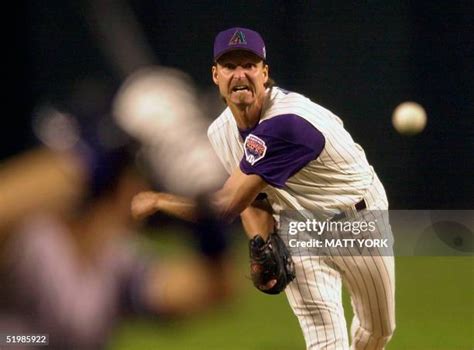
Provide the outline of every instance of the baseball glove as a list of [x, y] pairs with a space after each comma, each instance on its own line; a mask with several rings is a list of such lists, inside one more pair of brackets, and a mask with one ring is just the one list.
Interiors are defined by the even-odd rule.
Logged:
[[293, 262], [290, 253], [281, 238], [277, 234], [272, 233], [266, 242], [259, 234], [252, 238], [249, 243], [251, 278], [255, 287], [261, 291], [268, 294], [279, 294], [295, 277], [295, 271]]

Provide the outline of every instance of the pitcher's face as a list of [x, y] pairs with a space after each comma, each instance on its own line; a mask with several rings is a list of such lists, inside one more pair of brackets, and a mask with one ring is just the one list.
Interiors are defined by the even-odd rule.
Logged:
[[220, 93], [228, 105], [234, 105], [240, 109], [246, 108], [265, 98], [265, 84], [268, 79], [268, 65], [264, 64], [263, 60], [254, 54], [250, 52], [242, 50], [236, 50], [223, 55], [212, 68], [212, 75], [214, 83], [218, 85]]

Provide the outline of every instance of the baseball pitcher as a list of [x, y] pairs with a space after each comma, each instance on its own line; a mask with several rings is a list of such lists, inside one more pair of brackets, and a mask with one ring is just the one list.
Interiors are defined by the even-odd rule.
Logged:
[[[344, 128], [341, 120], [331, 112], [297, 93], [289, 92], [274, 86], [269, 74], [264, 41], [257, 32], [244, 28], [231, 28], [218, 34], [215, 40], [212, 77], [228, 107], [209, 127], [208, 134], [211, 144], [229, 175], [223, 187], [211, 196], [216, 215], [229, 222], [240, 215], [245, 229], [250, 239], [251, 274], [253, 282], [258, 289], [269, 294], [276, 294], [284, 290], [291, 306], [300, 323], [308, 349], [349, 349], [349, 339], [341, 299], [341, 290], [343, 282], [349, 290], [354, 311], [351, 329], [351, 349], [383, 349], [392, 336], [395, 327], [394, 306], [394, 256], [378, 254], [376, 250], [366, 255], [292, 255], [278, 233], [282, 211], [288, 210], [318, 212], [328, 220], [357, 216], [375, 221], [377, 231], [390, 232], [388, 221], [372, 218], [374, 211], [389, 209], [385, 191], [374, 170], [369, 164], [362, 149]], [[132, 213], [137, 218], [149, 216], [158, 210], [188, 220], [196, 220], [198, 210], [194, 200], [165, 193], [145, 192], [137, 195], [132, 202]]]

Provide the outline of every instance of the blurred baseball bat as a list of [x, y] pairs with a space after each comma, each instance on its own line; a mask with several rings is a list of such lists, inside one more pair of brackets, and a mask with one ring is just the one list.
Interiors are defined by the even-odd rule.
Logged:
[[126, 77], [141, 67], [153, 65], [157, 65], [158, 61], [147, 41], [143, 31], [132, 10], [128, 5], [126, 1], [114, 0], [92, 0], [89, 2], [88, 21], [91, 31], [94, 35], [98, 44], [113, 66], [119, 75], [121, 79]]

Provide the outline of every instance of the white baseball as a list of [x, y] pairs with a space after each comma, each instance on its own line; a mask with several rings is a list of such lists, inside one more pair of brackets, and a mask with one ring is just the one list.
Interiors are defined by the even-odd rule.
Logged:
[[404, 102], [397, 106], [393, 113], [392, 120], [393, 125], [396, 130], [401, 134], [406, 135], [414, 135], [420, 133], [425, 128], [427, 121], [427, 117], [426, 113], [424, 109], [420, 104], [413, 102]]

